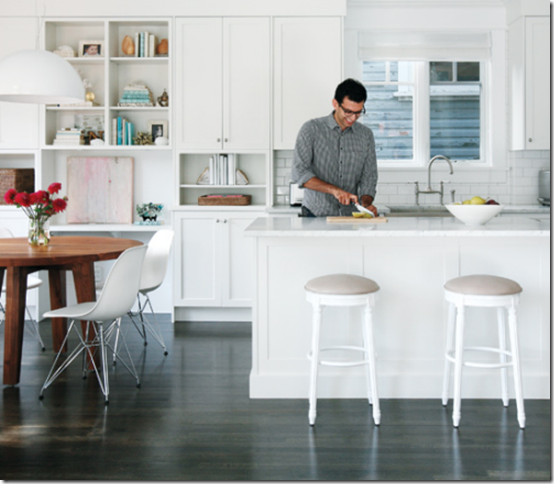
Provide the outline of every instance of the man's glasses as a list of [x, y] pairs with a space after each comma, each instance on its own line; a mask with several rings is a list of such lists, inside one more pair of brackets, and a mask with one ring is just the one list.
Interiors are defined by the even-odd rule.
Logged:
[[343, 104], [339, 104], [339, 105], [343, 111], [346, 117], [350, 117], [352, 116], [359, 117], [365, 114], [366, 112], [365, 107], [360, 111], [353, 111], [345, 109], [342, 105]]

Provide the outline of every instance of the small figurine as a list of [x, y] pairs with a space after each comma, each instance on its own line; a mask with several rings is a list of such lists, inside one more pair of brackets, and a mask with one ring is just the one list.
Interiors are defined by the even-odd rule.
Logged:
[[136, 136], [133, 139], [135, 145], [150, 145], [154, 144], [152, 140], [152, 136], [151, 133], [139, 132], [138, 132]]
[[138, 215], [142, 218], [144, 222], [148, 221], [153, 222], [157, 221], [157, 215], [161, 212], [163, 208], [163, 204], [156, 204], [149, 202], [151, 203], [147, 203], [140, 205], [136, 204], [136, 211]]
[[160, 106], [164, 107], [168, 107], [169, 102], [169, 98], [167, 93], [165, 89], [164, 90], [161, 96], [158, 97], [157, 100]]

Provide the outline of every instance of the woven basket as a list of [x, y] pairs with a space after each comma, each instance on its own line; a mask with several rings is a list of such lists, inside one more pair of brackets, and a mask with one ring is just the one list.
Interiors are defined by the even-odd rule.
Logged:
[[213, 196], [205, 195], [198, 197], [198, 204], [206, 206], [215, 206], [230, 205], [234, 206], [249, 205], [251, 204], [251, 195], [229, 196], [224, 195], [218, 196]]
[[28, 193], [34, 192], [34, 169], [0, 169], [0, 205], [6, 205], [4, 198], [5, 193], [11, 188], [13, 188], [19, 192], [25, 191]]

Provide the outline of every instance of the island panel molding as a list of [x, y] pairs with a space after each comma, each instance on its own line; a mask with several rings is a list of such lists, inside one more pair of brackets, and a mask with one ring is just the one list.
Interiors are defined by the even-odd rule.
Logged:
[[[541, 222], [531, 217], [506, 216], [497, 218], [480, 228], [467, 227], [452, 218], [391, 218], [388, 223], [369, 226], [328, 224], [321, 218], [276, 217], [256, 220], [245, 232], [255, 239], [256, 261], [255, 270], [256, 288], [253, 312], [253, 357], [250, 384], [250, 398], [305, 398], [309, 387], [309, 362], [306, 357], [310, 347], [311, 306], [305, 299], [304, 285], [312, 278], [333, 273], [348, 273], [367, 277], [378, 282], [381, 289], [374, 313], [374, 326], [379, 389], [381, 398], [441, 398], [447, 311], [442, 287], [448, 279], [474, 273], [487, 273], [513, 279], [523, 287], [518, 314], [524, 393], [524, 398], [550, 398], [550, 242], [549, 219]], [[365, 398], [365, 373], [359, 368], [339, 372], [334, 367], [322, 367], [317, 391], [322, 398]], [[359, 338], [359, 315], [353, 310], [348, 318], [330, 308], [323, 313], [322, 346], [333, 344], [354, 345]], [[464, 375], [464, 396], [468, 398], [498, 398], [500, 383], [499, 371], [468, 368]], [[497, 344], [495, 312], [484, 314], [467, 308], [466, 343], [471, 346], [487, 346], [487, 341]]]

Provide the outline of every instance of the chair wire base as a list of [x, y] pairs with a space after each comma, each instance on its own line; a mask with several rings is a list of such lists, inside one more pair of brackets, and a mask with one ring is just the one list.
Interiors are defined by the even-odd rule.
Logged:
[[[103, 322], [86, 321], [86, 328], [84, 338], [75, 323], [79, 320], [72, 320], [60, 350], [57, 354], [47, 377], [40, 391], [39, 399], [43, 399], [44, 390], [49, 387], [78, 356], [83, 352], [83, 379], [87, 377], [88, 367], [92, 367], [105, 398], [105, 404], [109, 403], [109, 379], [107, 359], [107, 351], [108, 347], [114, 354], [114, 358], [117, 358], [135, 379], [137, 388], [140, 388], [140, 381], [123, 334], [121, 334], [121, 339], [130, 364], [123, 360], [110, 341], [114, 333], [119, 337], [120, 333], [121, 317], [110, 323], [105, 330]], [[56, 370], [56, 366], [70, 335], [74, 329], [79, 339], [78, 345], [74, 348]], [[96, 363], [95, 358], [98, 348], [100, 352], [100, 369]]]
[[[169, 355], [154, 311], [148, 294], [143, 294], [144, 301], [141, 301], [140, 292], [137, 296], [138, 312], [129, 311], [127, 314], [144, 341], [145, 347], [148, 343], [147, 338], [147, 332], [151, 335], [157, 343], [161, 346], [164, 351], [164, 356]], [[116, 365], [116, 356], [119, 336], [117, 333], [114, 347], [116, 350], [113, 357], [113, 364]], [[148, 305], [152, 319], [153, 317], [154, 324], [152, 324], [144, 312]]]

